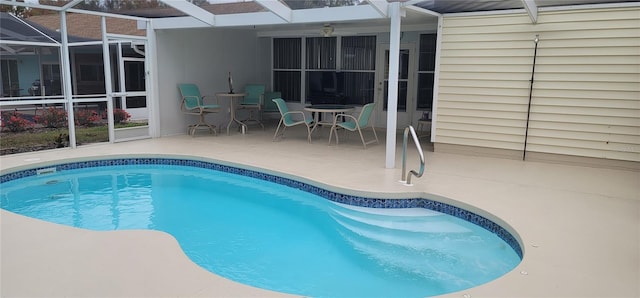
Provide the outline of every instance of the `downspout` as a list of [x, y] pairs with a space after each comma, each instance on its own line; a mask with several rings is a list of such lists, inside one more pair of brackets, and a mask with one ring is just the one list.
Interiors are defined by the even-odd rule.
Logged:
[[526, 153], [528, 134], [530, 115], [531, 105], [532, 99], [532, 95], [534, 80], [536, 61], [538, 44], [539, 40], [539, 35], [536, 35], [534, 42], [535, 43], [532, 69], [530, 83], [530, 88], [529, 92], [528, 105], [526, 121], [525, 134], [524, 142], [523, 155], [522, 159], [524, 162], [526, 155]]
[[142, 56], [145, 56], [146, 55], [144, 51], [140, 50], [138, 47], [138, 45], [132, 44], [130, 46], [132, 50]]

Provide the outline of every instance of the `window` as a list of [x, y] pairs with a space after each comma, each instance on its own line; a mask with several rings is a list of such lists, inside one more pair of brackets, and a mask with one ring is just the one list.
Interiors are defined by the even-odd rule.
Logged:
[[79, 81], [86, 82], [104, 82], [104, 70], [102, 65], [96, 64], [83, 64], [79, 66]]
[[344, 83], [344, 94], [347, 104], [359, 105], [363, 105], [374, 101], [375, 75], [376, 47], [376, 36], [352, 36], [350, 37], [343, 37], [341, 41], [341, 60]]
[[[102, 45], [90, 45], [86, 46], [79, 46], [71, 48], [71, 54], [74, 58], [74, 63], [70, 64], [73, 67], [71, 75], [72, 83], [74, 90], [74, 94], [79, 95], [88, 95], [105, 94], [106, 90], [105, 84], [103, 58], [102, 49]], [[114, 53], [115, 45], [110, 45], [110, 52]], [[111, 75], [116, 78], [118, 76]]]
[[318, 37], [314, 38], [306, 38], [306, 69], [313, 69], [336, 70], [336, 47], [337, 37]]
[[301, 102], [301, 71], [274, 71], [274, 90], [281, 92], [282, 98], [286, 101]]
[[2, 79], [2, 97], [12, 97], [20, 95], [20, 88], [18, 78], [18, 73], [17, 60], [4, 59], [0, 61], [0, 69], [1, 71], [0, 76]]
[[[124, 77], [125, 89], [127, 92], [146, 91], [146, 83], [145, 81], [146, 77], [145, 73], [144, 60], [131, 60], [127, 61], [124, 61]], [[146, 96], [127, 96], [126, 99], [126, 108], [142, 108], [147, 107], [146, 102]]]
[[376, 49], [376, 36], [359, 36], [357, 37], [343, 37], [341, 50], [342, 68], [344, 70], [356, 70], [375, 71]]
[[436, 43], [437, 38], [436, 34], [422, 34], [420, 37], [420, 49], [419, 58], [418, 81], [417, 109], [421, 110], [425, 110], [432, 111], [434, 77], [435, 65]]
[[282, 93], [282, 98], [286, 101], [301, 102], [301, 68], [302, 64], [301, 49], [302, 44], [300, 38], [277, 38], [273, 40], [273, 77], [274, 91], [278, 91]]
[[[361, 105], [374, 101], [376, 40], [376, 36], [354, 36], [350, 37], [320, 37], [298, 38], [275, 38], [273, 44], [274, 63], [273, 72], [274, 90], [282, 92], [284, 100], [301, 102], [303, 82], [305, 86], [304, 90], [305, 102], [314, 103], [335, 103]], [[302, 58], [302, 42], [304, 42], [304, 62]]]
[[46, 64], [42, 64], [42, 76], [44, 81], [43, 83], [46, 96], [47, 95], [61, 95], [62, 93], [61, 77], [60, 64], [48, 64], [44, 63]]
[[[409, 90], [408, 89], [410, 77], [409, 69], [410, 67], [410, 50], [406, 49], [400, 49], [399, 54], [398, 84], [398, 92], [397, 111], [407, 111], [407, 98]], [[388, 107], [389, 79], [390, 67], [389, 63], [390, 59], [390, 50], [385, 50], [384, 75], [384, 98], [383, 109], [386, 111]]]
[[126, 91], [145, 91], [146, 87], [146, 83], [145, 80], [146, 78], [144, 65], [144, 61], [124, 61], [125, 83], [125, 87]]

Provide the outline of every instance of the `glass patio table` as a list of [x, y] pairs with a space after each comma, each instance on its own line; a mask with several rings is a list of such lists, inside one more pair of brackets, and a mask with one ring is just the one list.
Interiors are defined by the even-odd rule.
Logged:
[[[313, 115], [314, 120], [314, 124], [311, 131], [312, 133], [319, 125], [323, 126], [328, 125], [330, 126], [333, 125], [333, 120], [337, 114], [342, 114], [352, 112], [356, 107], [348, 105], [332, 104], [319, 104], [317, 105], [311, 105], [304, 108], [304, 110], [311, 112]], [[327, 114], [331, 116], [328, 120], [322, 120], [319, 114]]]

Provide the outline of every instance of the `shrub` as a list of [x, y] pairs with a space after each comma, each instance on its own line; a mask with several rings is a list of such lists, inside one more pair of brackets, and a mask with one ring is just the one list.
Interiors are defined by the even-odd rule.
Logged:
[[75, 121], [76, 125], [85, 126], [91, 126], [95, 124], [99, 121], [100, 121], [100, 117], [97, 112], [92, 110], [87, 109], [83, 109], [75, 112], [74, 117], [75, 115]]
[[113, 112], [114, 114], [114, 123], [124, 123], [128, 121], [131, 116], [129, 113], [122, 109], [115, 108]]
[[50, 128], [58, 128], [67, 126], [67, 114], [65, 110], [52, 107], [43, 110], [42, 115], [38, 116], [35, 116], [35, 122], [45, 127]]
[[1, 124], [2, 128], [6, 128], [12, 132], [18, 132], [26, 130], [28, 128], [33, 128], [34, 123], [24, 118], [24, 116], [16, 111], [11, 112], [7, 112], [2, 114], [2, 119]]
[[67, 146], [68, 142], [68, 135], [63, 133], [61, 133], [55, 138], [54, 142], [55, 148], [63, 148]]

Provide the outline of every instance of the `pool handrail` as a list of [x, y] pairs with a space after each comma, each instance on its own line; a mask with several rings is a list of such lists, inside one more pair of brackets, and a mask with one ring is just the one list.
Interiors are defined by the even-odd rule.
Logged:
[[[404, 131], [402, 153], [402, 176], [400, 182], [405, 184], [407, 186], [412, 186], [411, 181], [412, 174], [418, 178], [422, 177], [424, 172], [425, 162], [424, 154], [419, 141], [417, 135], [413, 126], [409, 125]], [[410, 170], [407, 174], [406, 169], [406, 150], [409, 132], [411, 132], [412, 137], [420, 158], [420, 167], [419, 172], [412, 170]]]

